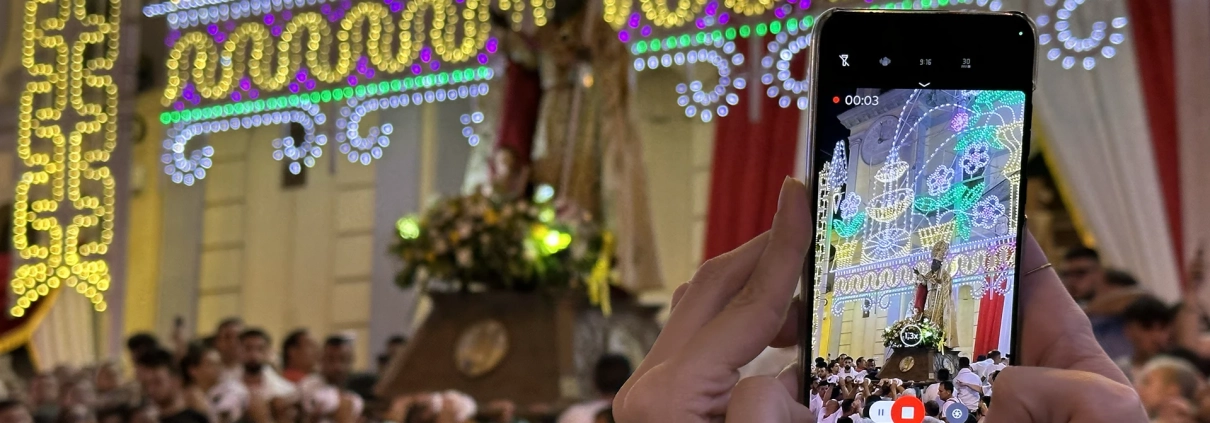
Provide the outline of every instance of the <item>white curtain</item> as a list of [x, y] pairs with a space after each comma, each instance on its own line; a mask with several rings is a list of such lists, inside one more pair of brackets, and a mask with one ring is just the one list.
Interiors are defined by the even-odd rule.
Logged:
[[61, 287], [53, 306], [33, 334], [31, 343], [40, 371], [48, 371], [57, 366], [64, 365], [78, 368], [95, 363], [97, 359], [95, 329], [96, 325], [94, 320], [105, 317], [95, 311], [87, 298], [70, 288]]
[[[1098, 248], [1109, 265], [1129, 271], [1157, 295], [1170, 302], [1179, 297], [1179, 280], [1174, 249], [1170, 239], [1143, 100], [1132, 37], [1127, 23], [1124, 43], [1116, 46], [1116, 55], [1109, 59], [1102, 57], [1098, 49], [1087, 56], [1095, 56], [1096, 66], [1087, 71], [1082, 64], [1083, 55], [1071, 69], [1064, 69], [1059, 61], [1048, 60], [1045, 55], [1058, 41], [1040, 47], [1038, 81], [1034, 98], [1035, 114], [1034, 130], [1044, 130], [1058, 168], [1054, 169], [1069, 185], [1073, 201], [1096, 239]], [[1077, 36], [1086, 37], [1097, 20], [1109, 24], [1115, 18], [1128, 16], [1126, 0], [1084, 2], [1072, 15], [1070, 22]], [[1041, 0], [1020, 1], [1019, 9], [1036, 18], [1044, 14], [1050, 17], [1049, 25], [1039, 25], [1039, 32], [1054, 35], [1055, 12]]]

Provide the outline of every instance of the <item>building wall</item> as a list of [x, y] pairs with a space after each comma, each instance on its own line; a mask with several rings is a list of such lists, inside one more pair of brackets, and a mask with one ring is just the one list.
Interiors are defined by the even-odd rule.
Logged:
[[677, 94], [673, 88], [678, 83], [687, 81], [688, 77], [684, 71], [664, 68], [637, 73], [637, 87], [634, 103], [648, 176], [649, 194], [657, 243], [665, 284], [665, 291], [648, 294], [647, 298], [654, 302], [667, 302], [676, 287], [690, 279], [703, 259], [704, 242], [714, 138], [714, 123], [704, 123], [696, 118], [688, 118], [676, 103]]
[[224, 317], [241, 316], [249, 326], [262, 327], [278, 340], [289, 331], [303, 326], [320, 335], [343, 330], [355, 335], [358, 368], [368, 364], [369, 279], [374, 255], [372, 237], [375, 178], [374, 165], [351, 164], [342, 157], [320, 159], [315, 167], [306, 170], [306, 182], [302, 186], [283, 188], [283, 163], [273, 160], [270, 140], [284, 135], [285, 127], [269, 127], [214, 135], [210, 139], [216, 150], [215, 165], [205, 181], [197, 317], [198, 332], [207, 333]]

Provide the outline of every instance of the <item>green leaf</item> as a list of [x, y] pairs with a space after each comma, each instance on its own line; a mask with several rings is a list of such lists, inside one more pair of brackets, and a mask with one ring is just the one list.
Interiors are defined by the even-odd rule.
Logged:
[[857, 234], [863, 226], [866, 216], [865, 211], [861, 211], [846, 221], [843, 221], [839, 219], [833, 219], [832, 225], [837, 235], [843, 238], [848, 238]]

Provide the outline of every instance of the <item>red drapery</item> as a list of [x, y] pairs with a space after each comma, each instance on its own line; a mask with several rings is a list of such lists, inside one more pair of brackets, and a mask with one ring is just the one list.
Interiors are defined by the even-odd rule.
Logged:
[[510, 61], [507, 66], [505, 93], [500, 119], [500, 127], [496, 144], [496, 149], [506, 149], [511, 150], [518, 166], [525, 166], [530, 163], [532, 146], [539, 114], [542, 89], [539, 73]]
[[1131, 18], [1130, 22], [1149, 124], [1153, 149], [1158, 171], [1171, 240], [1176, 254], [1178, 268], [1182, 270], [1182, 285], [1188, 282], [1183, 274], [1183, 225], [1181, 203], [1179, 140], [1177, 119], [1176, 80], [1173, 37], [1172, 0], [1129, 0], [1128, 5]]
[[998, 349], [1001, 333], [1001, 328], [1004, 309], [1005, 296], [990, 290], [986, 290], [980, 302], [979, 309], [979, 317], [977, 323], [973, 354], [978, 355], [985, 354], [989, 351]]
[[[760, 88], [758, 84], [739, 91], [741, 100], [726, 117], [718, 118], [716, 125], [711, 186], [707, 219], [704, 259], [712, 258], [735, 248], [769, 228], [776, 210], [779, 191], [785, 177], [793, 175], [795, 160], [805, 160], [796, 156], [799, 122], [802, 111], [796, 108], [781, 108], [776, 100], [761, 93], [759, 120], [751, 120], [748, 90]], [[796, 61], [792, 68], [792, 74], [803, 75], [805, 68], [805, 61]]]

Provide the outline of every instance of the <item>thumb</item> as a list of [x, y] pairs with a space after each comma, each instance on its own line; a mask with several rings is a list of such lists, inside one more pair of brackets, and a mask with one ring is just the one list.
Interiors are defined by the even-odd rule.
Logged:
[[[742, 379], [733, 390], [726, 416], [726, 422], [808, 423], [816, 423], [816, 417], [808, 408], [795, 400], [793, 392], [787, 387], [797, 385], [791, 378], [795, 376], [793, 371], [783, 371], [779, 377], [765, 376], [756, 376]], [[787, 369], [797, 369], [796, 365]]]
[[1034, 423], [1049, 422], [1098, 423], [1103, 422], [1144, 423], [1149, 420], [1134, 389], [1099, 374], [1083, 371], [1034, 367], [1009, 367], [1002, 371], [994, 383], [995, 397], [985, 423]]

